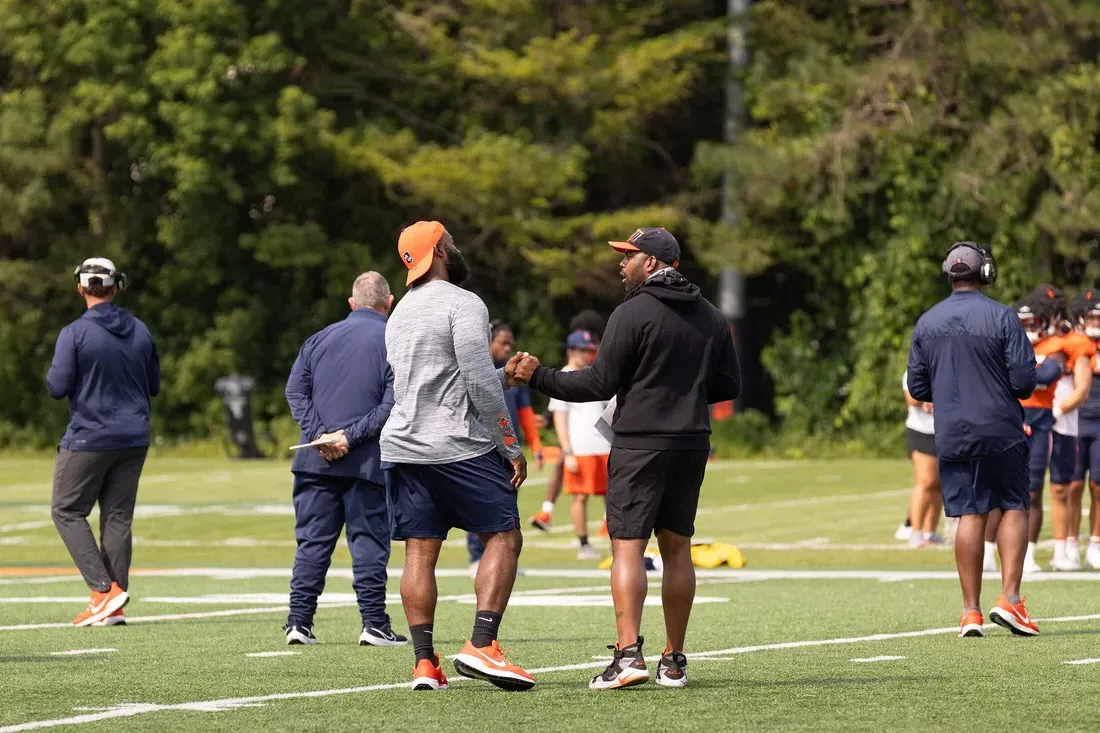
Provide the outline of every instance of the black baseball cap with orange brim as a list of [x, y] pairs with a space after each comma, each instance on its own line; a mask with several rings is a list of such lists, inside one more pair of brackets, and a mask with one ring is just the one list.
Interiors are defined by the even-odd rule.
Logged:
[[643, 227], [638, 229], [625, 241], [609, 241], [610, 246], [620, 253], [629, 254], [640, 252], [654, 257], [659, 261], [678, 268], [680, 257], [680, 247], [675, 237], [663, 227]]

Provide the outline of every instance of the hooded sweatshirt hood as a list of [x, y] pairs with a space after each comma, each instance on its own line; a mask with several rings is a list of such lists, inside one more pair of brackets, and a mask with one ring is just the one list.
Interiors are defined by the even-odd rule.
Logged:
[[129, 338], [134, 331], [136, 319], [125, 309], [108, 302], [99, 304], [87, 310], [82, 317], [96, 324], [115, 336], [125, 339]]
[[652, 296], [674, 308], [692, 307], [696, 305], [702, 296], [699, 287], [689, 281], [678, 271], [671, 268], [660, 272], [650, 278], [640, 287], [635, 289], [628, 294], [627, 300], [644, 293]]

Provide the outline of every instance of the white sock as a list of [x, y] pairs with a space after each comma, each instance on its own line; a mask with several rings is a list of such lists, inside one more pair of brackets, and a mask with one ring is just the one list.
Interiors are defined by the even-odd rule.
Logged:
[[1100, 546], [1100, 536], [1090, 536], [1089, 541], [1089, 546]]
[[997, 547], [995, 542], [986, 541], [984, 544], [985, 550], [985, 557], [990, 557], [995, 555], [997, 551]]
[[1054, 559], [1057, 560], [1065, 557], [1067, 542], [1066, 540], [1056, 540], [1054, 542]]
[[1027, 548], [1025, 555], [1025, 562], [1034, 562], [1034, 558], [1036, 549], [1036, 542], [1029, 542]]
[[548, 513], [552, 513], [554, 508], [554, 504], [549, 501], [544, 501], [542, 505], [542, 511]]
[[1066, 538], [1066, 549], [1067, 555], [1073, 556], [1078, 554], [1078, 538], [1074, 536], [1070, 536]]

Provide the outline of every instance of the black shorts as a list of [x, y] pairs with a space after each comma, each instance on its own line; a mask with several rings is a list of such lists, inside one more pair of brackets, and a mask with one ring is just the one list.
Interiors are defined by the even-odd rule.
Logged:
[[609, 456], [606, 507], [608, 533], [614, 539], [649, 539], [653, 532], [664, 529], [685, 537], [694, 535], [694, 523], [701, 488], [709, 456], [708, 450], [673, 451], [628, 449], [613, 447]]
[[907, 451], [910, 456], [915, 452], [936, 457], [936, 447], [934, 434], [929, 434], [918, 431], [911, 428], [907, 428], [906, 437], [907, 447]]

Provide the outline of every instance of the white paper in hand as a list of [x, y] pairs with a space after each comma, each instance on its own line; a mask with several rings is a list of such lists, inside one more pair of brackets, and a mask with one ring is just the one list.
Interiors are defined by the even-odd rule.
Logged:
[[609, 401], [607, 406], [595, 424], [595, 428], [608, 443], [612, 443], [614, 436], [612, 425], [617, 404], [617, 395]]
[[339, 438], [329, 438], [325, 439], [319, 439], [309, 443], [291, 446], [288, 449], [292, 451], [307, 448], [323, 446], [329, 445], [333, 445], [339, 442]]

